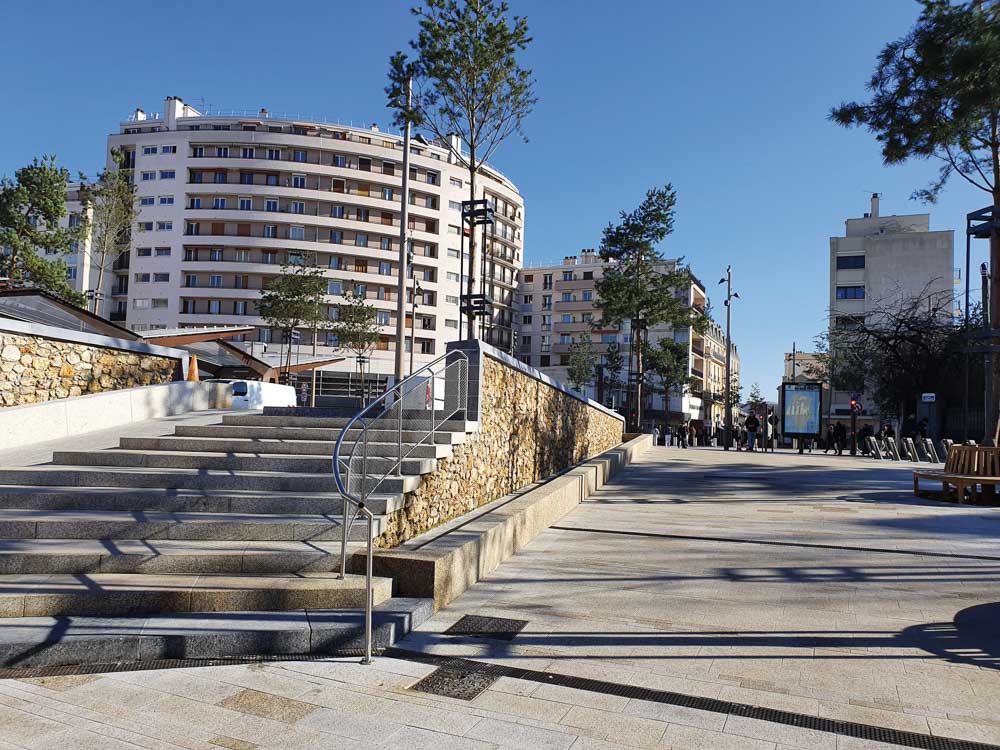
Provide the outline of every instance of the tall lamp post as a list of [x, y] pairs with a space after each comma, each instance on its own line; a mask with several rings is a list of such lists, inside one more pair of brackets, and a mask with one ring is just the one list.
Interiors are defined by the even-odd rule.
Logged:
[[728, 451], [730, 449], [732, 430], [732, 384], [731, 379], [732, 375], [731, 368], [731, 303], [733, 299], [740, 299], [739, 294], [732, 291], [732, 276], [731, 265], [727, 265], [726, 276], [721, 279], [719, 283], [727, 286], [725, 305], [726, 309], [726, 350], [725, 369], [726, 373], [725, 392], [725, 421], [724, 450]]
[[[405, 323], [405, 287], [409, 262], [407, 237], [409, 192], [408, 188], [411, 126], [408, 118], [404, 125], [404, 129], [401, 202], [400, 219], [399, 252], [397, 296], [397, 322], [396, 329], [395, 378], [398, 384], [403, 378]], [[408, 114], [412, 104], [412, 77], [407, 79], [407, 89], [405, 107]]]

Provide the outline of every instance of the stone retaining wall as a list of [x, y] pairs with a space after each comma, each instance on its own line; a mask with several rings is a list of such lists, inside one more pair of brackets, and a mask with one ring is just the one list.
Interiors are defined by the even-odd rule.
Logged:
[[161, 384], [173, 380], [178, 360], [166, 357], [131, 352], [39, 337], [0, 332], [0, 406], [26, 405], [91, 393], [111, 391], [143, 385]]
[[470, 378], [478, 378], [479, 430], [468, 434], [466, 443], [455, 446], [452, 457], [438, 461], [437, 471], [424, 477], [419, 489], [407, 495], [404, 509], [388, 514], [384, 531], [376, 541], [379, 547], [392, 547], [423, 532], [619, 445], [622, 441], [624, 422], [620, 417], [531, 373], [530, 368], [513, 366], [484, 352], [471, 369]]

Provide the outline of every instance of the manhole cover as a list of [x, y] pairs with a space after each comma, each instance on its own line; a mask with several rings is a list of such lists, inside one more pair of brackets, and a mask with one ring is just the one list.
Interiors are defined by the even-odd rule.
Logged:
[[411, 689], [418, 691], [436, 695], [471, 701], [487, 689], [499, 678], [495, 675], [485, 672], [449, 669], [442, 667], [433, 672], [413, 685]]
[[471, 636], [502, 640], [511, 640], [527, 625], [528, 621], [504, 618], [469, 615], [465, 615], [443, 633], [447, 635], [458, 636]]

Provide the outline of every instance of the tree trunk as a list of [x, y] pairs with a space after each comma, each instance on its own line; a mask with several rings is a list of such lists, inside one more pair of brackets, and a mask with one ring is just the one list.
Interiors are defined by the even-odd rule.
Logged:
[[643, 404], [642, 399], [643, 372], [643, 348], [642, 331], [640, 328], [637, 333], [635, 327], [636, 321], [633, 321], [632, 338], [633, 343], [637, 344], [636, 355], [636, 407], [635, 411], [636, 415], [635, 431], [638, 432], [641, 430]]
[[292, 345], [292, 335], [294, 331], [294, 328], [288, 330], [287, 342], [286, 365], [286, 373], [285, 377], [286, 381], [285, 385], [291, 385], [290, 373]]

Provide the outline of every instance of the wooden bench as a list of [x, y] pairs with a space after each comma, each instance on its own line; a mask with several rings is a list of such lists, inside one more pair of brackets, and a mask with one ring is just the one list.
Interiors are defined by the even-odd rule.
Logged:
[[[915, 470], [913, 477], [915, 495], [919, 495], [919, 478], [942, 482], [942, 499], [951, 500], [951, 488], [954, 487], [957, 501], [964, 504], [967, 500], [966, 490], [971, 490], [968, 499], [974, 502], [979, 501], [995, 502], [996, 496], [995, 489], [1000, 483], [1000, 448], [962, 445], [954, 445], [949, 450], [944, 470]], [[982, 487], [982, 493], [978, 492], [978, 487]]]

